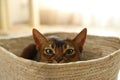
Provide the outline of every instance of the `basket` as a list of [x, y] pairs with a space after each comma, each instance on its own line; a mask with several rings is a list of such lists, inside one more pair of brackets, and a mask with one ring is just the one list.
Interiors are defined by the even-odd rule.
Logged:
[[[61, 63], [57, 64], [53, 63], [52, 64], [48, 63], [37, 62], [35, 61], [24, 59], [20, 57], [19, 57], [23, 49], [29, 44], [33, 42], [32, 36], [26, 37], [17, 38], [7, 39], [1, 39], [0, 42], [0, 80], [117, 80], [118, 73], [120, 68], [120, 39], [118, 38], [112, 37], [108, 37], [96, 36], [88, 35], [86, 41], [83, 51], [84, 55], [83, 56], [83, 60], [85, 61], [81, 61], [66, 63]], [[76, 33], [51, 33], [49, 34], [45, 34], [46, 36], [53, 35], [53, 34], [63, 38], [71, 38], [75, 37]]]

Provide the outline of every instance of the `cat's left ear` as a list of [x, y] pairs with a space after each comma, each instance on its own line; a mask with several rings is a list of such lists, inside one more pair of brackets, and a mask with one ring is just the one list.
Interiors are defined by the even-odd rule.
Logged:
[[83, 47], [83, 46], [85, 42], [87, 33], [87, 29], [85, 27], [73, 40], [77, 45], [78, 43], [78, 47]]
[[33, 37], [36, 44], [36, 48], [39, 49], [42, 47], [40, 46], [48, 42], [47, 38], [38, 31], [39, 30], [33, 29]]

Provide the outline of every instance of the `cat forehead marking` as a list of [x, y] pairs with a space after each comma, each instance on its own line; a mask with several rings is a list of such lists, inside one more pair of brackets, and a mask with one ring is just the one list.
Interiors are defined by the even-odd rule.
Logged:
[[65, 46], [65, 40], [59, 37], [55, 36], [49, 36], [51, 37], [47, 37], [51, 40], [52, 40], [54, 45], [57, 45], [55, 46], [59, 48], [62, 47], [64, 44]]

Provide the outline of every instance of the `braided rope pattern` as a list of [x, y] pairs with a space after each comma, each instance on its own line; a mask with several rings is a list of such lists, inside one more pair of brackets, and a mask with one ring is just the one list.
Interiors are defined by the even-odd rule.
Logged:
[[[86, 45], [85, 43], [83, 54], [84, 52], [83, 59], [87, 61], [80, 61], [67, 63], [59, 64], [50, 64], [39, 62], [28, 60], [18, 57], [20, 55], [21, 49], [22, 49], [26, 46], [28, 42], [32, 42], [32, 38], [30, 37], [20, 38], [12, 39], [0, 40], [0, 80], [117, 80], [118, 70], [119, 72], [120, 66], [120, 41], [118, 38], [108, 37], [91, 36], [87, 36]], [[59, 33], [58, 35], [63, 37], [64, 39], [64, 36], [69, 35], [73, 37], [74, 37], [74, 34], [65, 33], [67, 34], [63, 36], [63, 35], [61, 32], [61, 36]]]

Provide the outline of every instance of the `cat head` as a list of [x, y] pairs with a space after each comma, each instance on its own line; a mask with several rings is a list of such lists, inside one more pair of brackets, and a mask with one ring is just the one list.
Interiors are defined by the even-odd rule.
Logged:
[[85, 42], [87, 33], [87, 29], [85, 28], [73, 39], [65, 39], [65, 40], [61, 38], [57, 37], [53, 36], [55, 37], [46, 37], [39, 32], [38, 30], [34, 29], [33, 30], [33, 36], [36, 46], [37, 52], [38, 50], [37, 57], [37, 61], [51, 63], [62, 63], [73, 62], [81, 60], [81, 57], [83, 46]]

